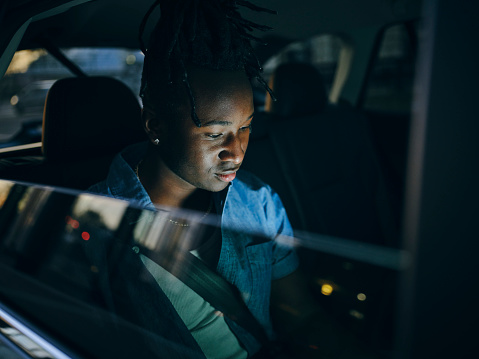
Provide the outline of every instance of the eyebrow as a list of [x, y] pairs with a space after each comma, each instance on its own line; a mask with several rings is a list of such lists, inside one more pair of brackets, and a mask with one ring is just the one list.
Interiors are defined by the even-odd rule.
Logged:
[[[215, 126], [216, 125], [223, 126], [227, 126], [232, 125], [232, 122], [224, 120], [212, 120], [204, 123], [202, 123], [201, 127]], [[247, 120], [248, 120], [254, 117], [254, 113], [247, 118]]]

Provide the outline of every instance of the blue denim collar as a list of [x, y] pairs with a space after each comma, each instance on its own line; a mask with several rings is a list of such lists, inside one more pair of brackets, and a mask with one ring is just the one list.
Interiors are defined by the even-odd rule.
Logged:
[[[145, 157], [147, 148], [148, 142], [143, 142], [128, 147], [124, 150], [116, 157], [106, 180], [106, 183], [114, 197], [125, 198], [133, 202], [138, 206], [154, 210], [156, 207], [152, 202], [146, 190], [138, 178], [134, 170], [141, 160]], [[217, 214], [222, 214], [227, 195], [234, 182], [231, 182], [226, 189], [219, 192], [213, 192], [213, 198]]]

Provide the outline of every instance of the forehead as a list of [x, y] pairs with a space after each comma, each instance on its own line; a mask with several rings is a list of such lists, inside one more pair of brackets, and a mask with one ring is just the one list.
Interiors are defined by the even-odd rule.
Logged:
[[[195, 103], [195, 112], [202, 123], [217, 119], [221, 120], [225, 117], [246, 118], [250, 117], [254, 111], [252, 90], [250, 82], [244, 71], [228, 70], [213, 70], [194, 68], [188, 68], [187, 71], [189, 87]], [[145, 103], [145, 107], [149, 108], [159, 121], [173, 128], [193, 125], [196, 129], [192, 116], [192, 102], [186, 84], [182, 82], [159, 87], [157, 91], [152, 92], [153, 96], [149, 97]]]
[[[230, 113], [231, 111], [248, 113], [247, 117], [252, 114], [253, 108], [253, 99], [251, 85], [244, 71], [220, 71], [201, 69], [193, 69], [188, 72], [188, 78], [195, 101], [197, 114], [200, 119], [220, 116], [223, 114]], [[189, 110], [192, 108], [187, 106]]]

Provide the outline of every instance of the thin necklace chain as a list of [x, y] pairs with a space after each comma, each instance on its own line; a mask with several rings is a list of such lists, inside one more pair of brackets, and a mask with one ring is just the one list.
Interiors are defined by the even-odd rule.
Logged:
[[[210, 195], [210, 199], [208, 209], [200, 219], [199, 222], [200, 222], [210, 214], [213, 207], [213, 201]], [[177, 226], [184, 227], [189, 227], [189, 223], [183, 223], [175, 220], [169, 219], [168, 220], [169, 222]], [[141, 159], [135, 168], [134, 171], [137, 177], [141, 184], [141, 180], [139, 174], [139, 167], [143, 161]]]
[[[209, 205], [208, 209], [198, 221], [199, 222], [200, 222], [209, 215], [213, 207], [213, 201], [210, 197]], [[184, 223], [170, 219], [168, 219], [169, 222], [175, 225], [182, 227], [189, 227], [189, 225], [188, 223]]]
[[142, 160], [141, 159], [135, 168], [135, 170], [134, 170], [137, 177], [140, 182], [141, 182], [141, 180], [139, 176], [139, 168], [140, 164], [144, 161]]

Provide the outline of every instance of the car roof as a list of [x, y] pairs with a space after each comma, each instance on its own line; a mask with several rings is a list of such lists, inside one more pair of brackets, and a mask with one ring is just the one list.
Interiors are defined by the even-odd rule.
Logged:
[[[139, 49], [139, 26], [145, 14], [152, 4], [151, 0], [22, 0], [7, 2], [0, 28], [3, 35], [0, 39], [0, 74], [5, 72], [16, 50], [44, 47], [62, 48], [73, 47], [121, 47], [133, 49]], [[270, 15], [240, 8], [247, 19], [273, 27], [274, 31], [262, 33], [255, 32], [255, 36], [265, 38], [271, 45], [266, 47], [257, 46], [256, 53], [261, 62], [265, 61], [290, 42], [298, 40], [303, 40], [322, 33], [334, 33], [348, 42], [359, 28], [379, 28], [388, 24], [416, 19], [420, 17], [422, 0], [334, 0], [295, 0], [293, 8], [290, 0], [256, 0], [254, 4], [278, 11], [278, 16]], [[161, 14], [157, 8], [153, 13], [145, 29], [145, 43], [153, 25]]]
[[[139, 26], [146, 12], [154, 4], [152, 0], [23, 0], [4, 2], [0, 25], [0, 73], [4, 74], [16, 50], [38, 48], [97, 47], [121, 47], [133, 49], [139, 49]], [[422, 0], [335, 0], [296, 0], [292, 8], [290, 0], [256, 0], [255, 4], [278, 11], [278, 16], [272, 16], [247, 9], [240, 9], [248, 19], [273, 27], [274, 32], [254, 33], [258, 37], [264, 37], [272, 46], [257, 46], [257, 55], [260, 61], [265, 61], [290, 42], [305, 39], [323, 33], [335, 33], [347, 41], [353, 37], [357, 29], [366, 28], [377, 28], [393, 23], [416, 19], [420, 17]], [[146, 27], [144, 41], [148, 41], [147, 37], [161, 12], [156, 9]]]
[[[51, 19], [44, 21], [40, 20], [32, 23], [25, 35], [19, 48], [31, 48], [39, 45], [37, 43], [44, 33], [57, 47], [88, 46], [121, 46], [131, 48], [139, 48], [138, 31], [141, 20], [153, 2], [152, 0], [100, 0], [92, 1], [86, 0], [70, 1], [66, 0], [48, 1], [22, 0], [9, 11], [31, 8], [34, 3], [66, 4], [77, 5]], [[273, 35], [293, 40], [308, 38], [318, 33], [344, 31], [360, 27], [385, 24], [419, 17], [421, 8], [419, 0], [386, 1], [382, 0], [337, 0], [333, 1], [315, 0], [296, 0], [293, 8], [290, 0], [257, 0], [255, 4], [278, 11], [278, 16], [271, 16], [248, 10], [241, 10], [248, 19], [269, 25], [274, 28], [274, 33], [257, 34], [266, 37]], [[159, 9], [151, 17], [159, 16]], [[153, 18], [150, 25], [154, 23]]]

